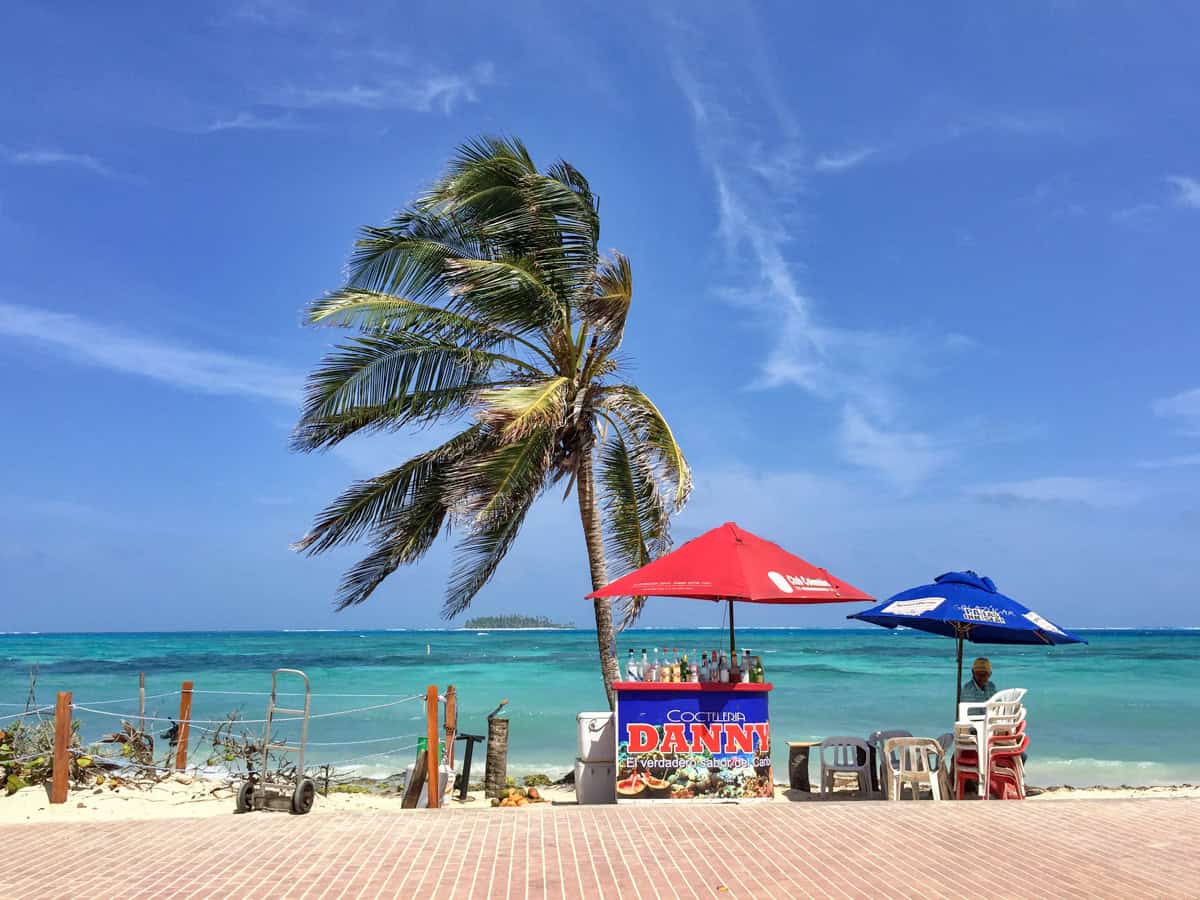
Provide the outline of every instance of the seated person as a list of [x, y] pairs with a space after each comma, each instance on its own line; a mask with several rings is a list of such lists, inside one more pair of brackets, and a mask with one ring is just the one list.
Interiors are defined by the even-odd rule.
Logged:
[[[989, 660], [983, 656], [974, 660], [972, 667], [972, 677], [963, 684], [961, 691], [961, 703], [976, 702], [984, 704], [997, 692], [997, 688], [991, 680], [992, 668]], [[971, 709], [970, 713], [975, 713], [976, 709]]]

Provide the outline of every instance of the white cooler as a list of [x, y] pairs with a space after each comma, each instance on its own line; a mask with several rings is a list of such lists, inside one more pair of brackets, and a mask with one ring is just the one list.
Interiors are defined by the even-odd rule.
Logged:
[[614, 763], [616, 754], [616, 740], [614, 714], [608, 710], [604, 712], [581, 712], [577, 716], [579, 748], [578, 759], [588, 763]]
[[577, 801], [581, 805], [616, 803], [616, 769], [615, 762], [601, 762], [595, 763], [577, 759], [575, 767], [575, 786]]

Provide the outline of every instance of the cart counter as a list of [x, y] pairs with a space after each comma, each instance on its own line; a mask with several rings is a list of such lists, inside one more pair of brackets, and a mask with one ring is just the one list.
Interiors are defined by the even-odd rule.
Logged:
[[613, 684], [616, 694], [616, 788], [618, 801], [763, 799], [773, 797], [768, 699], [772, 684], [676, 683], [617, 682]]

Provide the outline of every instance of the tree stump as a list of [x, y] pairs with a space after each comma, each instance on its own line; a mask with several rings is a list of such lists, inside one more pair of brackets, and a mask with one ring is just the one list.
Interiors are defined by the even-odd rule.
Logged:
[[489, 717], [485, 771], [485, 795], [490, 798], [498, 797], [507, 786], [507, 753], [509, 721], [505, 718]]

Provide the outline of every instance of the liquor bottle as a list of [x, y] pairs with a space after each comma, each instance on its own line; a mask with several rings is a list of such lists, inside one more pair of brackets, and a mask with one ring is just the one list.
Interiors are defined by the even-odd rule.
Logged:
[[680, 656], [678, 648], [673, 648], [672, 654], [673, 658], [672, 665], [672, 675], [674, 684], [683, 682], [683, 658]]
[[635, 656], [634, 650], [630, 647], [625, 673], [627, 681], [636, 682], [640, 680], [640, 675]]
[[655, 647], [653, 650], [653, 655], [650, 668], [650, 677], [646, 680], [653, 682], [658, 682], [662, 680], [660, 676], [661, 673], [658, 653], [660, 648]]
[[694, 684], [700, 682], [702, 679], [699, 667], [699, 662], [700, 657], [695, 648], [693, 648], [692, 655], [692, 664], [690, 670], [692, 675], [691, 680]]
[[718, 673], [718, 681], [721, 683], [730, 683], [730, 670], [724, 654], [722, 653], [719, 658]]
[[701, 654], [701, 659], [698, 671], [698, 675], [699, 681], [704, 682], [709, 681], [709, 667], [707, 650]]
[[642, 648], [641, 655], [641, 659], [639, 667], [639, 681], [648, 681], [649, 669], [649, 662], [646, 648]]
[[689, 682], [692, 680], [691, 673], [692, 666], [689, 663], [688, 657], [686, 650], [681, 657], [680, 662], [680, 682]]
[[729, 660], [729, 681], [732, 683], [738, 683], [740, 680], [740, 665], [739, 660], [735, 650], [731, 652]]
[[755, 682], [761, 684], [765, 683], [765, 675], [760, 656], [756, 656], [754, 668]]
[[744, 649], [741, 668], [741, 681], [749, 684], [751, 671], [753, 665], [750, 654], [748, 649]]

